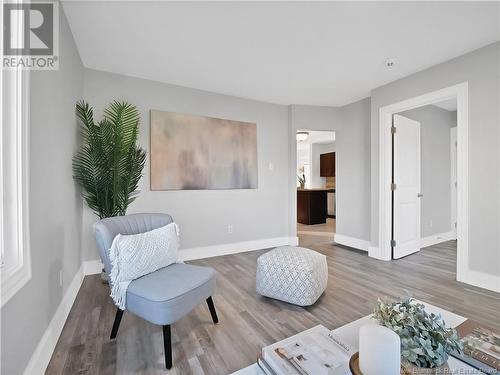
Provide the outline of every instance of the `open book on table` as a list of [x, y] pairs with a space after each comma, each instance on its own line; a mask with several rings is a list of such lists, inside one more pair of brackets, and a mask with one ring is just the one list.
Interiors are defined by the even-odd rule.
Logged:
[[353, 353], [351, 347], [344, 342], [324, 326], [319, 325], [317, 326], [281, 341], [263, 348], [259, 363], [264, 372], [271, 375], [343, 375], [349, 373], [349, 360]]

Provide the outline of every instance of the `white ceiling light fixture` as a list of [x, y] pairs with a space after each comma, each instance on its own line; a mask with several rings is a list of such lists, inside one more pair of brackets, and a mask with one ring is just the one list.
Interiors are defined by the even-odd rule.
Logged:
[[296, 139], [298, 142], [302, 142], [306, 141], [309, 136], [309, 132], [305, 132], [301, 131], [296, 133]]

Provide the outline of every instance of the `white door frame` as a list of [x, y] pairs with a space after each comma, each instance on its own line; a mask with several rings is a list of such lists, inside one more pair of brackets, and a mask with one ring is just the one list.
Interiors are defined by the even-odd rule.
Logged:
[[457, 186], [455, 186], [457, 175], [456, 177], [457, 167], [457, 148], [456, 144], [457, 140], [457, 128], [453, 126], [450, 130], [450, 156], [451, 168], [450, 179], [451, 199], [451, 203], [450, 207], [451, 211], [451, 233], [453, 233], [453, 239], [457, 239], [457, 229], [455, 225], [457, 221], [457, 196], [456, 192]]
[[385, 260], [391, 260], [391, 165], [392, 161], [391, 144], [391, 135], [392, 115], [404, 111], [450, 99], [457, 98], [457, 187], [457, 281], [466, 281], [468, 268], [469, 234], [469, 225], [468, 218], [469, 214], [468, 141], [469, 117], [468, 112], [468, 81], [459, 84], [412, 98], [380, 108], [379, 117], [379, 237], [378, 248], [371, 249], [370, 256]]

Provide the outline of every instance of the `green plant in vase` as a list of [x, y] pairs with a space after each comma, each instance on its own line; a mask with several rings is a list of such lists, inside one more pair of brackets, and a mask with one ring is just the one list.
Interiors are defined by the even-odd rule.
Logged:
[[300, 189], [304, 189], [305, 187], [306, 180], [305, 173], [305, 169], [303, 165], [298, 168], [298, 172], [297, 177], [300, 187]]
[[297, 176], [299, 184], [301, 189], [304, 189], [305, 187], [305, 183], [306, 181], [305, 176], [303, 173], [302, 176], [298, 175]]
[[412, 298], [392, 302], [379, 300], [374, 312], [374, 316], [380, 324], [394, 331], [401, 338], [401, 353], [404, 366], [412, 373], [418, 374], [422, 373], [429, 374], [437, 373], [436, 369], [447, 367], [448, 354], [455, 351], [462, 354], [463, 347], [459, 340], [457, 332], [454, 328], [448, 328], [439, 314], [429, 313], [424, 310], [424, 305], [417, 302]]

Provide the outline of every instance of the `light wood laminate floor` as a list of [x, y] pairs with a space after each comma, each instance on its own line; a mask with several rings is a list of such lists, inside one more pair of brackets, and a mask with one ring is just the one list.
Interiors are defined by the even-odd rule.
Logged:
[[456, 253], [455, 242], [449, 242], [424, 249], [419, 253], [393, 262], [384, 262], [370, 258], [364, 253], [325, 243], [310, 246], [328, 256], [329, 278], [327, 290], [314, 306], [302, 308], [259, 296], [255, 293], [255, 277], [256, 259], [264, 250], [194, 261], [189, 263], [214, 267], [217, 271], [217, 291], [214, 298], [220, 321], [218, 325], [213, 325], [206, 304], [201, 305], [184, 318], [174, 324], [172, 329], [174, 368], [168, 372], [164, 368], [164, 360], [161, 328], [125, 312], [116, 340], [110, 340], [109, 335], [116, 310], [109, 296], [109, 288], [101, 283], [98, 275], [86, 277], [72, 309], [47, 370], [47, 374], [226, 374], [255, 362], [257, 355], [262, 347], [318, 324], [333, 329], [370, 313], [378, 297], [395, 297], [407, 294], [496, 328], [500, 330], [500, 295], [456, 282], [455, 277], [455, 265]]
[[304, 234], [311, 232], [315, 232], [319, 234], [323, 234], [325, 235], [330, 234], [334, 234], [336, 230], [336, 218], [327, 218], [326, 223], [320, 224], [309, 225], [297, 223], [297, 231], [299, 235]]

